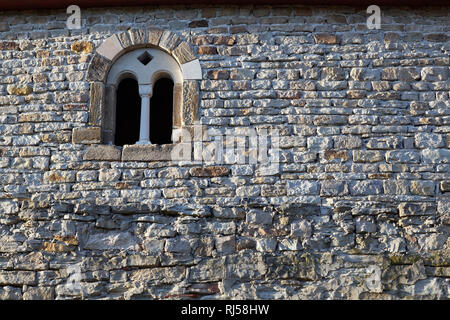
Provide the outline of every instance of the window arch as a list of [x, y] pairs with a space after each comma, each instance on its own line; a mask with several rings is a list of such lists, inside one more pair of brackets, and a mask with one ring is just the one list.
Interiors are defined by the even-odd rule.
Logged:
[[[173, 83], [172, 93], [172, 130], [180, 128], [190, 128], [198, 118], [199, 90], [198, 80], [202, 80], [202, 73], [199, 60], [195, 56], [189, 44], [174, 33], [154, 28], [147, 29], [133, 29], [110, 36], [98, 47], [88, 66], [86, 78], [90, 85], [89, 114], [89, 126], [82, 128], [74, 128], [73, 143], [87, 143], [85, 138], [82, 142], [78, 142], [78, 137], [84, 137], [98, 132], [98, 138], [92, 139], [90, 144], [98, 144], [112, 145], [116, 144], [116, 122], [117, 90], [121, 81], [127, 78], [133, 78], [138, 82], [139, 94], [141, 98], [141, 113], [148, 102], [148, 112], [150, 119], [155, 110], [151, 106], [156, 82], [162, 79], [171, 79]], [[155, 155], [158, 145], [151, 145], [152, 136], [151, 121], [147, 121], [148, 133], [147, 141], [141, 137], [136, 141], [137, 145], [129, 146], [125, 145], [123, 150], [102, 145], [102, 150], [111, 150], [112, 158], [116, 158], [116, 154], [121, 154], [121, 160], [154, 161], [149, 158], [161, 159]], [[167, 138], [167, 131], [157, 144], [169, 143], [168, 147], [178, 143]], [[139, 156], [126, 155], [127, 150], [141, 150]], [[141, 121], [139, 126], [140, 136], [143, 127]], [[101, 153], [99, 153], [98, 159], [101, 160]]]
[[[164, 51], [154, 48], [135, 49], [123, 55], [113, 64], [107, 78], [107, 86], [112, 87], [111, 94], [117, 93], [115, 99], [111, 96], [109, 100], [116, 100], [116, 118], [107, 120], [116, 122], [110, 126], [115, 130], [110, 130], [106, 136], [105, 143], [120, 145], [124, 140], [130, 144], [167, 144], [171, 142], [171, 135], [174, 120], [168, 118], [173, 116], [173, 102], [180, 103], [180, 98], [174, 99], [174, 85], [181, 86], [183, 82], [182, 71], [176, 60]], [[122, 126], [123, 118], [133, 120], [132, 115], [136, 104], [132, 104], [136, 92], [123, 90], [120, 86], [122, 79], [127, 77], [132, 74], [137, 82], [140, 99], [139, 135], [137, 140], [132, 142], [136, 126]], [[112, 134], [119, 135], [120, 139], [112, 138]], [[122, 113], [127, 109], [131, 110], [129, 114]], [[114, 109], [114, 103], [110, 102], [110, 107]], [[132, 83], [133, 79], [128, 81], [124, 83]], [[126, 95], [130, 95], [128, 103]], [[122, 128], [128, 129], [122, 133]], [[157, 127], [152, 129], [152, 124]], [[158, 118], [152, 120], [152, 116]], [[152, 106], [153, 101], [156, 105]], [[118, 110], [119, 106], [123, 109]], [[123, 105], [129, 103], [129, 106]]]

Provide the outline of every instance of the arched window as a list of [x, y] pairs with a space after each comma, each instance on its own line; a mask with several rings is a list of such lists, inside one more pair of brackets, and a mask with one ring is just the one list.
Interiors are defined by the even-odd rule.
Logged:
[[114, 135], [115, 139], [114, 144], [118, 146], [122, 146], [126, 144], [134, 144], [139, 138], [140, 115], [141, 107], [141, 99], [139, 93], [138, 83], [135, 79], [129, 78], [121, 80], [118, 86], [116, 96], [116, 106], [115, 133]]
[[173, 92], [174, 82], [169, 78], [162, 78], [157, 80], [153, 87], [153, 94], [150, 103], [151, 107], [150, 112], [150, 140], [152, 144], [168, 144], [172, 142], [173, 112]]
[[106, 132], [103, 136], [106, 143], [121, 146], [128, 144], [172, 144], [172, 132], [174, 124], [174, 104], [181, 103], [180, 90], [175, 90], [175, 87], [183, 87], [183, 78], [181, 68], [174, 58], [162, 50], [151, 48], [134, 50], [123, 55], [113, 64], [107, 78], [107, 104], [112, 104], [116, 106], [114, 111], [111, 111], [106, 121], [114, 121], [107, 128]]

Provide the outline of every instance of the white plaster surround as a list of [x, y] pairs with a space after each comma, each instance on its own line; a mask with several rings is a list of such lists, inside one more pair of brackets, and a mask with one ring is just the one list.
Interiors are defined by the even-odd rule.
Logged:
[[[183, 75], [180, 66], [172, 56], [161, 50], [153, 48], [145, 48], [143, 49], [137, 49], [125, 54], [115, 61], [110, 70], [107, 79], [107, 85], [117, 86], [121, 80], [131, 75], [137, 81], [139, 85], [152, 85], [160, 78], [169, 76], [175, 84], [183, 84]], [[154, 58], [146, 65], [142, 64], [137, 58], [146, 51]]]

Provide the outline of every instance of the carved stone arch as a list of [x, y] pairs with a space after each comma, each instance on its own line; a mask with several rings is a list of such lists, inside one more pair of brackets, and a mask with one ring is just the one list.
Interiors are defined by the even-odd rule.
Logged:
[[[188, 42], [173, 32], [154, 28], [147, 29], [133, 29], [110, 36], [98, 47], [88, 66], [86, 78], [90, 85], [89, 114], [89, 128], [82, 129], [98, 132], [101, 136], [95, 142], [102, 144], [111, 143], [108, 134], [111, 130], [111, 121], [115, 107], [115, 88], [105, 84], [110, 70], [116, 61], [125, 54], [131, 51], [142, 48], [154, 48], [166, 52], [176, 60], [180, 67], [183, 79], [182, 83], [174, 87], [174, 109], [173, 128], [180, 128], [191, 127], [198, 118], [199, 92], [199, 85], [198, 80], [202, 80], [202, 72], [200, 63]], [[74, 137], [87, 135], [82, 133], [77, 135], [74, 131]], [[121, 159], [125, 160], [123, 153]]]

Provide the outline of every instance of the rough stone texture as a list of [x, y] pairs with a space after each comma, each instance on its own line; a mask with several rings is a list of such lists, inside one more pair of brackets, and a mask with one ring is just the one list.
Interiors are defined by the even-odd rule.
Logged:
[[122, 152], [122, 161], [166, 161], [171, 160], [171, 152], [174, 145], [124, 145]]
[[106, 78], [108, 67], [110, 64], [110, 60], [109, 60], [103, 56], [97, 53], [95, 53], [89, 65], [89, 66], [86, 78], [87, 81], [104, 81]]
[[214, 166], [208, 166], [210, 167], [205, 167], [191, 168], [189, 172], [190, 172], [191, 176], [196, 177], [215, 177], [228, 176], [230, 173], [230, 169], [226, 167]]
[[73, 130], [72, 137], [72, 143], [91, 144], [100, 143], [101, 139], [101, 128], [99, 127], [90, 127], [88, 128], [76, 128]]
[[90, 96], [89, 111], [89, 124], [94, 125], [100, 126], [102, 124], [102, 120], [104, 107], [105, 97], [105, 87], [103, 83], [99, 82], [92, 82], [90, 85], [89, 98]]
[[[83, 23], [82, 30], [66, 30], [66, 12], [0, 12], [0, 262], [0, 299], [165, 299], [169, 298], [258, 299], [449, 299], [450, 164], [448, 14], [449, 8], [382, 8], [382, 29], [367, 30], [365, 8], [314, 6], [244, 6], [238, 9], [215, 6], [82, 9]], [[117, 37], [117, 50], [142, 42], [142, 35], [127, 30], [147, 30], [145, 41], [152, 46], [162, 45], [169, 52], [186, 55], [179, 43], [186, 41], [198, 57], [182, 66], [186, 86], [175, 90], [186, 100], [183, 119], [180, 111], [176, 125], [201, 121], [204, 145], [212, 145], [218, 136], [277, 129], [280, 136], [279, 160], [274, 171], [267, 170], [262, 163], [236, 163], [169, 160], [173, 146], [118, 146], [72, 142], [98, 143], [97, 129], [103, 120], [103, 86], [111, 61], [94, 50], [110, 37]]]
[[121, 158], [121, 148], [115, 146], [103, 145], [99, 145], [95, 146], [92, 146], [87, 149], [83, 157], [83, 160], [93, 160], [114, 161], [119, 161]]
[[193, 80], [187, 80], [189, 81], [184, 81], [183, 86], [183, 110], [182, 112], [183, 116], [182, 123], [185, 125], [193, 125], [196, 120], [197, 120], [198, 116], [197, 112], [199, 103], [198, 89], [198, 85], [197, 81]]
[[197, 59], [192, 51], [192, 50], [187, 42], [183, 42], [173, 51], [173, 55], [176, 57], [180, 64], [183, 64], [191, 61], [195, 59]]

